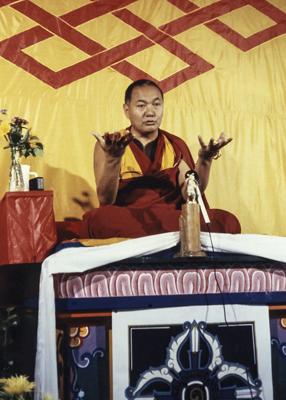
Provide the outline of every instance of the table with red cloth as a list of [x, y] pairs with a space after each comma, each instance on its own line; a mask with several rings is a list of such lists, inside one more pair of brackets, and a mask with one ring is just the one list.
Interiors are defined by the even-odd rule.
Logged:
[[22, 192], [7, 192], [4, 196], [0, 203], [0, 219], [1, 223], [0, 232], [0, 264], [13, 264], [36, 263], [43, 261], [51, 252], [57, 242], [56, 224], [54, 215], [53, 204], [53, 191], [24, 191]]

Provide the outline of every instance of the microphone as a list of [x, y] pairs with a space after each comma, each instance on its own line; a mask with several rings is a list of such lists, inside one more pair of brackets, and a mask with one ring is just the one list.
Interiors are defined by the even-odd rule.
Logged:
[[187, 179], [192, 175], [199, 185], [199, 177], [198, 173], [194, 170], [188, 170], [185, 174], [185, 179]]
[[190, 170], [185, 173], [185, 178], [187, 181], [187, 194], [188, 200], [186, 201], [192, 202], [196, 201], [199, 205], [205, 222], [207, 224], [211, 223], [204, 203], [202, 197], [201, 192], [199, 188], [199, 176], [195, 170]]

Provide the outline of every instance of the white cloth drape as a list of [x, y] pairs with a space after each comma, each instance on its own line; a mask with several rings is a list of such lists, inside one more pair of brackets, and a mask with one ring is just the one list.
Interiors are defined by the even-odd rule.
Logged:
[[[115, 244], [95, 247], [77, 247], [64, 249], [50, 256], [43, 262], [40, 281], [39, 298], [39, 308], [37, 342], [37, 349], [35, 371], [36, 392], [35, 399], [41, 400], [43, 395], [50, 394], [54, 399], [58, 399], [57, 358], [56, 353], [55, 318], [55, 297], [53, 285], [53, 274], [82, 272], [108, 264], [132, 257], [138, 257], [158, 252], [173, 247], [179, 243], [179, 232], [166, 233], [129, 240]], [[248, 234], [238, 235], [212, 233], [213, 251], [239, 253], [262, 257], [286, 263], [286, 237], [278, 237]], [[212, 250], [209, 233], [201, 233], [201, 240], [204, 250], [208, 251]]]

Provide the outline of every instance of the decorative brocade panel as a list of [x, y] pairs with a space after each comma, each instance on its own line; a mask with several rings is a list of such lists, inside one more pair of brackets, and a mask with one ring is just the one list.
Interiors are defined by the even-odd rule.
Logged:
[[279, 268], [270, 268], [260, 264], [258, 269], [254, 267], [244, 268], [230, 268], [206, 269], [168, 269], [136, 270], [131, 269], [122, 271], [109, 269], [105, 271], [94, 271], [83, 274], [63, 274], [56, 277], [56, 296], [59, 298], [75, 298], [96, 297], [94, 298], [125, 296], [139, 296], [197, 294], [225, 293], [262, 292], [281, 292], [286, 291], [286, 270], [282, 269], [283, 265]]

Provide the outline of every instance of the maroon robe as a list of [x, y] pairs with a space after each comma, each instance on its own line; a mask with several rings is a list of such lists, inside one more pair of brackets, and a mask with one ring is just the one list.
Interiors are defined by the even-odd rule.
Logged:
[[[142, 171], [142, 175], [128, 179], [120, 179], [117, 197], [114, 205], [101, 206], [97, 209], [87, 212], [84, 216], [84, 220], [87, 225], [89, 237], [98, 238], [121, 237], [131, 238], [179, 230], [179, 222], [180, 210], [183, 200], [178, 182], [180, 160], [184, 160], [190, 168], [194, 169], [195, 165], [189, 149], [183, 140], [160, 129], [154, 159], [150, 160], [136, 144], [132, 142], [129, 145]], [[236, 217], [227, 211], [210, 209], [203, 195], [211, 222], [210, 230], [214, 232], [240, 233], [240, 225]], [[175, 161], [173, 166], [160, 171], [165, 144], [163, 134], [170, 141], [175, 153]], [[201, 230], [207, 230], [206, 226], [201, 217]]]

